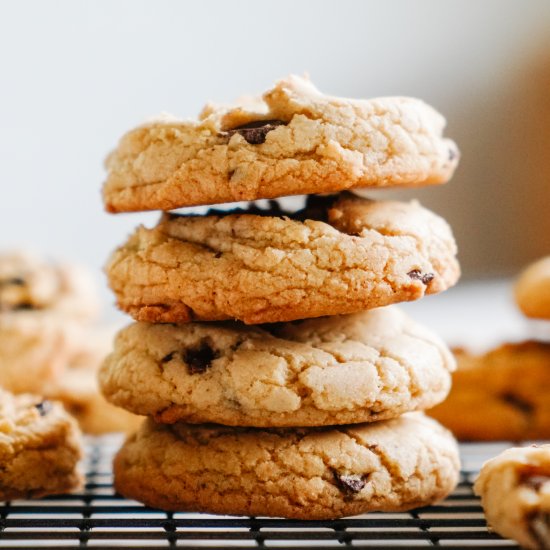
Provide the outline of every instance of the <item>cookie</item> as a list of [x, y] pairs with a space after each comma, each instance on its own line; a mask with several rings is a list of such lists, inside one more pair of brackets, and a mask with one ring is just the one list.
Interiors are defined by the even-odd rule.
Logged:
[[112, 403], [138, 414], [154, 416], [158, 422], [218, 423], [227, 425], [267, 427], [319, 426], [376, 421], [396, 417], [407, 411], [429, 408], [444, 399], [450, 388], [450, 373], [455, 365], [452, 355], [437, 336], [415, 323], [398, 309], [389, 307], [346, 316], [329, 317], [260, 328], [233, 324], [194, 323], [179, 325], [136, 323], [121, 331], [116, 340], [114, 352], [107, 358], [100, 372], [101, 389]]
[[82, 454], [80, 434], [75, 421], [67, 414], [60, 404], [27, 394], [14, 396], [0, 389], [0, 501], [45, 496], [43, 495], [64, 493], [79, 488], [84, 480], [77, 467]]
[[42, 393], [43, 385], [58, 376], [66, 366], [81, 356], [92, 353], [89, 334], [91, 323], [98, 315], [98, 299], [92, 279], [88, 272], [74, 265], [50, 262], [27, 252], [0, 253], [0, 385], [11, 391]]
[[64, 373], [68, 366], [76, 362], [93, 358], [98, 362], [101, 358], [94, 346], [95, 339], [89, 326], [56, 312], [44, 310], [31, 311], [21, 310], [0, 313], [0, 386], [15, 393], [28, 392], [42, 394], [46, 384], [56, 380]]
[[523, 313], [527, 316], [533, 318], [550, 319], [550, 257], [545, 257], [527, 267], [520, 275], [517, 281], [514, 289], [516, 302]]
[[474, 486], [475, 493], [481, 497], [483, 507], [490, 527], [500, 535], [514, 539], [524, 548], [533, 549], [550, 549], [550, 445], [534, 446], [508, 449], [484, 464]]
[[442, 291], [455, 283], [459, 276], [455, 242], [450, 229], [444, 220], [414, 202], [372, 201], [345, 194], [331, 197], [310, 197], [305, 210], [287, 216], [275, 207], [271, 210], [191, 216], [165, 215], [154, 229], [139, 228], [111, 257], [106, 270], [119, 307], [140, 321], [155, 322], [238, 319], [248, 324], [268, 323], [355, 312], [402, 301], [416, 300], [425, 295]]
[[446, 122], [440, 114], [420, 100], [401, 97], [360, 100], [342, 99], [323, 95], [307, 80], [293, 76], [279, 82], [263, 95], [263, 100], [229, 108], [205, 107], [198, 121], [186, 121], [167, 115], [128, 132], [106, 160], [108, 175], [103, 191], [105, 206], [111, 212], [150, 210], [169, 210], [184, 206], [211, 204], [302, 194], [326, 193], [359, 187], [417, 186], [447, 182], [458, 164], [458, 150], [454, 142], [441, 136]]
[[19, 251], [0, 253], [0, 315], [9, 312], [39, 312], [48, 311], [64, 315], [71, 318], [87, 321], [94, 320], [98, 313], [98, 296], [92, 279], [87, 271], [78, 266], [67, 264], [49, 262], [28, 252]]
[[462, 350], [455, 350], [458, 368], [454, 374], [451, 392], [445, 401], [429, 411], [431, 415], [448, 428], [461, 440], [510, 440], [514, 441], [550, 438], [550, 344], [532, 341], [527, 341], [522, 343], [506, 344], [481, 355], [475, 355]]
[[381, 422], [336, 428], [278, 429], [229, 428], [215, 425], [191, 425], [185, 424], [159, 425], [149, 418], [137, 433], [128, 439], [114, 460], [114, 482], [116, 490], [126, 497], [141, 501], [150, 506], [167, 510], [207, 512], [236, 515], [278, 516], [303, 519], [330, 519], [378, 510], [399, 511], [429, 504], [446, 496], [456, 486], [459, 470], [458, 449], [450, 433], [420, 413], [411, 413], [400, 418]]
[[113, 330], [84, 326], [79, 322], [55, 313], [42, 311], [30, 313], [22, 312], [0, 314], [0, 386], [15, 393], [35, 393], [48, 399], [62, 402], [66, 410], [76, 417], [82, 431], [92, 434], [98, 434], [119, 431], [129, 432], [137, 428], [139, 419], [134, 415], [110, 405], [99, 392], [97, 374], [100, 365], [112, 348]]

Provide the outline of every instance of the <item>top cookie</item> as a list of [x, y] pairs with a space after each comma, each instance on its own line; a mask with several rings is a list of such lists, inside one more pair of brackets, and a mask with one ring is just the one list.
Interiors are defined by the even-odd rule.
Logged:
[[458, 164], [458, 150], [453, 141], [442, 137], [445, 121], [439, 113], [420, 100], [401, 97], [355, 100], [331, 97], [322, 94], [306, 79], [292, 76], [279, 82], [258, 101], [239, 104], [230, 108], [207, 106], [196, 121], [187, 121], [171, 117], [160, 118], [137, 128], [123, 136], [117, 148], [106, 160], [108, 175], [103, 191], [106, 209], [111, 212], [150, 210], [168, 210], [181, 207], [277, 197], [296, 194], [324, 193], [360, 187], [417, 186], [447, 182]]
[[526, 316], [534, 318], [550, 319], [550, 256], [541, 259], [530, 265], [522, 272], [517, 281], [515, 288], [515, 299], [519, 307]]

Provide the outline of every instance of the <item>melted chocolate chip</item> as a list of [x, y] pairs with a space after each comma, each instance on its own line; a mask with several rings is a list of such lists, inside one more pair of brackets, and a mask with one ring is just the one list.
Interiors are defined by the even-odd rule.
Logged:
[[427, 273], [423, 274], [419, 269], [415, 269], [411, 271], [406, 274], [412, 279], [416, 280], [420, 280], [423, 284], [427, 286], [435, 277], [436, 276], [432, 273]]
[[243, 338], [238, 338], [236, 342], [230, 346], [230, 349], [233, 351], [237, 351], [243, 343], [245, 339]]
[[521, 478], [521, 484], [529, 487], [537, 491], [541, 489], [543, 485], [550, 482], [550, 476], [542, 475], [529, 475]]
[[526, 401], [518, 396], [511, 393], [506, 393], [499, 396], [503, 401], [524, 413], [528, 415], [532, 414], [534, 408], [532, 404]]
[[213, 349], [206, 341], [202, 341], [198, 347], [188, 349], [182, 352], [182, 357], [187, 366], [188, 374], [199, 374], [203, 373], [211, 366], [211, 362], [219, 356], [219, 352]]
[[165, 356], [161, 359], [161, 363], [166, 363], [171, 361], [174, 357], [176, 353], [177, 352], [171, 352]]
[[529, 529], [529, 533], [533, 539], [537, 542], [537, 547], [542, 549], [550, 547], [550, 513], [541, 511], [537, 511], [526, 517]]
[[[230, 215], [239, 215], [243, 214], [267, 217], [278, 217], [287, 218], [296, 221], [301, 221], [310, 220], [327, 222], [329, 210], [337, 199], [339, 195], [323, 195], [325, 196], [311, 195], [307, 196], [305, 207], [299, 210], [285, 210], [277, 200], [273, 199], [268, 201], [268, 208], [263, 208], [253, 201], [249, 202], [245, 207], [237, 207], [231, 210], [220, 210], [215, 208], [211, 208], [199, 217], [208, 216], [215, 216], [222, 217]], [[171, 212], [166, 214], [168, 221], [197, 216], [196, 214], [189, 214], [183, 213]]]
[[238, 133], [250, 144], [256, 145], [257, 144], [262, 144], [265, 142], [267, 134], [279, 126], [287, 124], [283, 121], [279, 120], [263, 120], [259, 121], [254, 121], [237, 127], [227, 131], [226, 134], [230, 137], [237, 133]]
[[344, 493], [348, 495], [353, 495], [359, 493], [364, 487], [366, 483], [364, 476], [356, 474], [340, 474], [335, 471], [333, 473], [337, 486]]
[[206, 215], [213, 215], [220, 216], [236, 214], [246, 214], [262, 216], [277, 217], [286, 216], [290, 217], [294, 215], [284, 210], [276, 200], [268, 200], [268, 208], [262, 208], [253, 202], [248, 203], [247, 207], [233, 209], [228, 211], [220, 210], [212, 208], [207, 211]]
[[0, 311], [26, 311], [36, 309], [34, 305], [28, 302], [24, 302], [17, 304], [9, 304], [11, 303], [5, 304], [0, 301]]
[[0, 280], [0, 286], [24, 286], [26, 283], [24, 279], [20, 277], [13, 277], [6, 279]]
[[35, 408], [37, 409], [41, 417], [42, 416], [46, 416], [52, 409], [52, 404], [49, 400], [45, 400], [37, 404], [35, 404]]
[[35, 309], [33, 304], [26, 302], [22, 302], [24, 303], [17, 304], [13, 306], [12, 310], [15, 311], [31, 310]]

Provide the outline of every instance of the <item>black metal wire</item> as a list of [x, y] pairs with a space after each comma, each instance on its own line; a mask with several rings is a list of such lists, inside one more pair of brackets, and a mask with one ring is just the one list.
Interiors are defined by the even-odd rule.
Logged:
[[[334, 521], [307, 521], [266, 518], [233, 517], [183, 513], [167, 513], [151, 509], [116, 495], [112, 487], [111, 458], [121, 440], [107, 437], [88, 440], [85, 490], [76, 494], [0, 504], [0, 548], [72, 547], [77, 548], [107, 547], [128, 548], [174, 548], [178, 547], [235, 548], [327, 548], [358, 547], [409, 548], [413, 547], [478, 548], [519, 548], [511, 542], [503, 540], [488, 531], [479, 501], [472, 493], [472, 481], [477, 471], [471, 468], [462, 472], [460, 485], [445, 501], [437, 505], [402, 513], [375, 513]], [[486, 458], [496, 454], [499, 450], [487, 445]], [[477, 457], [482, 456], [479, 446], [474, 449]], [[463, 454], [468, 454], [468, 447], [462, 447]]]

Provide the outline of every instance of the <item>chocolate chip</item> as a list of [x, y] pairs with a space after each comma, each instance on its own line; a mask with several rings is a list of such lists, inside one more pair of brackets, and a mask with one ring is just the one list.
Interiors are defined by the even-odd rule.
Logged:
[[15, 311], [31, 310], [35, 309], [32, 303], [24, 302], [20, 303], [13, 306], [12, 310]]
[[26, 311], [36, 309], [34, 305], [30, 303], [26, 302], [24, 302], [17, 304], [3, 304], [0, 300], [0, 311]]
[[550, 547], [550, 513], [541, 511], [540, 510], [527, 515], [527, 521], [529, 528], [529, 532], [531, 536], [537, 543], [537, 547], [542, 549]]
[[230, 137], [237, 133], [238, 133], [250, 144], [256, 145], [257, 144], [262, 144], [265, 142], [267, 134], [279, 126], [287, 124], [283, 121], [279, 120], [263, 120], [259, 121], [254, 121], [237, 127], [227, 131], [226, 134]]
[[420, 280], [424, 285], [428, 285], [435, 277], [436, 276], [432, 273], [427, 273], [423, 274], [419, 269], [414, 269], [406, 274], [412, 279], [416, 280]]
[[198, 347], [187, 349], [182, 352], [182, 357], [187, 366], [188, 374], [199, 374], [203, 373], [211, 366], [211, 362], [219, 356], [219, 352], [215, 351], [206, 341], [202, 341]]
[[246, 340], [243, 338], [238, 338], [235, 343], [233, 343], [230, 347], [231, 350], [233, 351], [237, 351], [243, 343]]
[[174, 357], [176, 353], [177, 352], [171, 352], [165, 356], [161, 359], [161, 363], [166, 363], [171, 361]]
[[451, 162], [458, 157], [458, 152], [453, 148], [449, 148], [448, 153], [448, 160]]
[[518, 396], [511, 393], [505, 393], [500, 396], [500, 399], [510, 405], [522, 412], [528, 415], [532, 414], [534, 407], [530, 402], [526, 401]]
[[322, 196], [314, 195], [309, 195], [304, 209], [295, 213], [291, 218], [300, 221], [310, 220], [326, 222], [328, 221], [328, 212], [338, 198], [338, 195], [335, 194], [331, 195], [326, 195]]
[[541, 489], [543, 485], [550, 482], [550, 476], [542, 475], [530, 475], [521, 479], [521, 484], [529, 487], [537, 491]]
[[35, 404], [35, 408], [39, 411], [40, 416], [45, 416], [51, 411], [53, 407], [51, 402], [47, 400], [45, 400], [37, 404]]
[[5, 280], [0, 280], [0, 286], [23, 286], [26, 284], [24, 279], [20, 277], [11, 277], [13, 278], [3, 279]]
[[218, 259], [222, 256], [222, 252], [217, 252], [214, 254], [214, 258]]
[[339, 489], [344, 493], [348, 495], [353, 495], [359, 493], [363, 489], [366, 484], [366, 481], [364, 476], [356, 474], [340, 474], [334, 470], [333, 472], [334, 478]]

